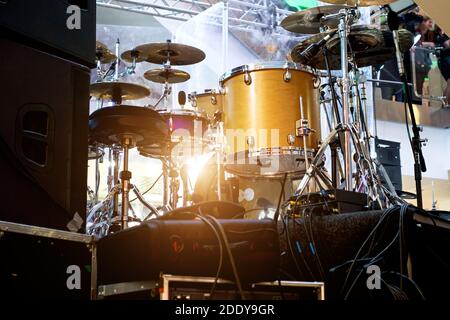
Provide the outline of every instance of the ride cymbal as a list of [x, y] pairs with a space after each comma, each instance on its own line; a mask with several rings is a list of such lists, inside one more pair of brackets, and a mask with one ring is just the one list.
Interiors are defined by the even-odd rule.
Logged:
[[169, 60], [171, 65], [189, 65], [194, 64], [200, 62], [206, 58], [205, 53], [201, 50], [197, 48], [191, 46], [169, 42], [163, 43], [151, 43], [138, 46], [135, 49], [140, 52], [146, 57], [146, 61], [151, 63], [160, 64], [164, 64]]
[[319, 28], [325, 25], [332, 28], [336, 28], [340, 22], [338, 20], [328, 21], [324, 24], [321, 20], [323, 16], [339, 13], [340, 9], [350, 8], [346, 6], [334, 5], [327, 6], [317, 7], [305, 10], [299, 11], [290, 15], [283, 19], [280, 25], [286, 30], [296, 33], [307, 34], [316, 34], [321, 32]]
[[184, 82], [190, 79], [190, 75], [186, 72], [181, 70], [173, 69], [169, 69], [160, 68], [156, 69], [149, 70], [144, 73], [144, 76], [147, 80], [158, 83], [166, 83], [166, 82], [171, 84]]
[[[350, 49], [349, 53], [353, 53], [354, 61], [358, 67], [364, 67], [383, 63], [395, 57], [395, 47], [392, 40], [392, 32], [380, 30], [377, 27], [368, 25], [359, 25], [357, 26], [352, 26], [348, 36]], [[308, 61], [305, 62], [301, 54], [310, 44], [315, 43], [321, 40], [333, 31], [330, 31], [315, 35], [301, 42], [295, 46], [291, 53], [292, 59], [296, 62], [309, 65], [314, 68], [324, 70], [326, 69], [325, 57], [322, 51]], [[327, 42], [326, 46], [328, 50], [329, 65], [330, 69], [335, 70], [341, 69], [340, 46], [340, 42], [337, 34]], [[407, 30], [399, 30], [400, 46], [403, 52], [410, 48], [408, 39], [412, 36]]]

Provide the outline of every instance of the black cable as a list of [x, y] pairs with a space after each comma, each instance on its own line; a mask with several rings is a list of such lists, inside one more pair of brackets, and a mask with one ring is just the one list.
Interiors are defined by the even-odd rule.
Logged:
[[[398, 237], [400, 240], [401, 230], [399, 229], [396, 235], [390, 243], [379, 253], [374, 257], [372, 259], [369, 263], [364, 266], [365, 268], [369, 266], [390, 248], [397, 239]], [[354, 286], [364, 270], [364, 268], [363, 267], [361, 271], [358, 275], [353, 282], [347, 293], [345, 297], [345, 299], [347, 299]], [[409, 204], [405, 204], [400, 207], [400, 214], [399, 219], [402, 220], [409, 206]], [[402, 256], [400, 262], [402, 265], [403, 261], [403, 257]], [[401, 281], [401, 286], [402, 284], [402, 279]], [[399, 288], [402, 289], [402, 287]]]
[[[140, 194], [143, 196], [144, 195], [153, 189], [153, 188], [163, 175], [163, 172], [153, 183], [147, 190]], [[129, 201], [132, 202], [138, 199], [138, 197], [135, 198]]]
[[360, 272], [354, 280], [346, 294], [344, 298], [345, 301], [346, 299], [347, 301], [348, 297], [356, 284], [358, 280], [364, 271], [364, 269], [371, 265], [375, 259], [376, 260], [378, 258], [388, 250], [397, 240], [399, 236], [399, 232], [397, 232], [397, 233], [390, 243], [367, 264], [363, 266], [363, 267]]
[[283, 195], [284, 195], [284, 191], [288, 173], [286, 173], [285, 172], [284, 177], [282, 184], [281, 191], [279, 197], [277, 208], [274, 217], [274, 221], [277, 222], [279, 217], [280, 212], [280, 208]]
[[[405, 99], [404, 106], [405, 120], [407, 132], [408, 138], [408, 140], [411, 146], [412, 147], [412, 139], [409, 125], [408, 110], [407, 103]], [[411, 150], [414, 156], [414, 152], [413, 148], [411, 148]]]
[[[216, 226], [218, 228], [219, 234], [221, 234], [230, 262], [237, 286], [242, 300], [246, 300], [245, 295], [243, 290], [238, 272], [233, 255], [232, 254], [227, 237], [226, 233], [221, 224], [216, 218], [210, 215], [206, 215], [205, 217], [211, 220]], [[200, 206], [199, 209], [200, 211]]]
[[215, 279], [210, 291], [209, 299], [212, 299], [215, 289], [217, 285], [220, 274], [223, 264], [223, 246], [220, 235], [214, 225], [207, 219], [201, 215], [199, 214], [195, 214], [195, 216], [201, 220], [211, 228], [216, 237], [218, 241], [220, 255], [219, 256], [218, 268], [217, 269]]
[[[287, 221], [286, 228], [286, 241], [288, 242], [288, 246], [290, 250], [292, 257], [299, 272], [300, 276], [302, 276], [301, 270], [298, 264], [298, 262], [296, 256], [292, 247], [291, 238], [289, 231], [289, 218], [290, 217], [286, 216]], [[297, 250], [302, 259], [303, 262], [305, 267], [313, 280], [315, 280], [315, 277], [303, 253], [304, 249], [302, 250], [301, 248]], [[293, 221], [293, 225], [295, 228], [295, 219], [291, 218]], [[296, 242], [300, 243], [300, 239], [297, 239]]]
[[311, 213], [312, 211], [313, 210], [309, 209], [305, 216], [305, 226], [307, 226], [307, 221], [308, 219], [310, 223], [309, 226], [309, 232], [307, 227], [307, 234], [309, 233], [308, 238], [310, 242], [311, 242], [313, 247], [315, 260], [316, 260], [319, 267], [319, 272], [323, 281], [325, 278], [325, 274], [321, 261], [317, 248], [314, 237], [313, 228], [312, 223], [313, 225], [313, 218]]
[[377, 223], [363, 243], [358, 250], [348, 271], [342, 287], [341, 289], [341, 293], [342, 293], [346, 286], [349, 277], [351, 273], [355, 263], [357, 262], [359, 256], [364, 248], [366, 244], [376, 232], [376, 231], [382, 223], [386, 217], [397, 210], [398, 210], [398, 207], [394, 206], [396, 207], [391, 207], [384, 211], [382, 215]]

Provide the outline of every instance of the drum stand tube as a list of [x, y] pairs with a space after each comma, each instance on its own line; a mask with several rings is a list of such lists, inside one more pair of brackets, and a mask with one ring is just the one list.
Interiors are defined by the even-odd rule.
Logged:
[[[341, 52], [342, 81], [342, 85], [343, 123], [344, 127], [347, 127], [350, 123], [350, 104], [349, 79], [348, 56], [347, 43], [348, 29], [348, 15], [346, 14], [340, 19], [339, 28], [339, 33]], [[350, 137], [350, 132], [347, 130], [345, 130], [344, 135], [344, 161], [345, 175], [346, 191], [352, 191], [352, 161]], [[348, 11], [344, 9], [347, 14]]]
[[[113, 181], [112, 185], [111, 190], [119, 183], [119, 175], [120, 155], [120, 151], [116, 148], [114, 147], [112, 152], [113, 154], [113, 162], [114, 160], [113, 167], [114, 165], [113, 170], [112, 181]], [[119, 214], [119, 196], [117, 192], [114, 194], [113, 203], [113, 216], [118, 216]]]
[[163, 175], [163, 204], [165, 207], [169, 205], [169, 176], [168, 169], [169, 163], [168, 165], [168, 161], [165, 157], [161, 159], [162, 163]]
[[128, 229], [128, 220], [129, 198], [130, 184], [130, 180], [132, 176], [131, 172], [128, 170], [129, 156], [129, 149], [132, 144], [132, 140], [127, 137], [122, 138], [122, 143], [124, 154], [123, 167], [123, 171], [120, 172], [120, 176], [122, 188], [122, 196], [121, 219], [121, 223], [122, 229]]

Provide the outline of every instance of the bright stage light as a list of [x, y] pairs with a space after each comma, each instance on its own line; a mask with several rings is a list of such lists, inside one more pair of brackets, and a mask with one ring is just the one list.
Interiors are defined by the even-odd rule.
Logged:
[[215, 153], [211, 152], [209, 153], [204, 154], [197, 156], [191, 157], [186, 160], [185, 164], [187, 168], [187, 172], [189, 179], [194, 186], [200, 174], [205, 168], [206, 163], [211, 159], [214, 154]]

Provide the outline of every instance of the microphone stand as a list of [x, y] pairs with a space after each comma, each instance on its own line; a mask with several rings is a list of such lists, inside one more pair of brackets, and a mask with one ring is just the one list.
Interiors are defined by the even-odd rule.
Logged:
[[411, 93], [408, 86], [408, 80], [403, 63], [402, 54], [399, 46], [398, 31], [394, 29], [393, 33], [397, 56], [397, 60], [400, 76], [408, 107], [412, 125], [413, 136], [412, 138], [411, 145], [414, 157], [414, 171], [416, 188], [417, 202], [417, 207], [423, 210], [422, 182], [422, 173], [427, 171], [425, 160], [423, 156], [422, 148], [422, 144], [426, 140], [422, 140], [420, 136], [420, 132], [424, 130], [417, 125], [417, 124], [413, 107]]

